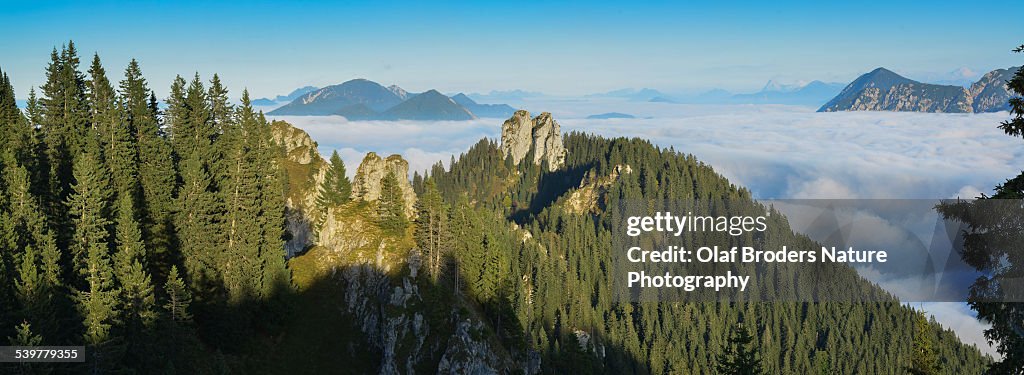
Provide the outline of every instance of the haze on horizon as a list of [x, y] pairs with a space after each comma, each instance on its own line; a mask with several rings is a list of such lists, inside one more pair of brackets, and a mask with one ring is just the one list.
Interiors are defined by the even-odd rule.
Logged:
[[1023, 26], [987, 12], [1014, 6], [1009, 0], [967, 4], [949, 1], [866, 2], [846, 4], [825, 4], [813, 2], [650, 3], [578, 2], [520, 2], [516, 6], [459, 2], [442, 4], [409, 2], [349, 4], [331, 4], [314, 1], [293, 2], [142, 4], [127, 6], [115, 2], [69, 3], [8, 3], [0, 17], [0, 69], [9, 74], [20, 98], [42, 83], [50, 50], [72, 39], [79, 48], [85, 66], [95, 51], [99, 53], [108, 71], [117, 78], [131, 57], [139, 60], [152, 88], [163, 98], [175, 74], [188, 75], [198, 71], [206, 80], [216, 71], [237, 97], [246, 86], [254, 97], [272, 97], [306, 85], [325, 86], [356, 78], [365, 78], [417, 92], [433, 88], [445, 92], [483, 92], [518, 89], [561, 95], [578, 95], [624, 88], [651, 87], [669, 93], [692, 92], [718, 88], [739, 92], [755, 92], [769, 79], [785, 82], [818, 80], [844, 83], [881, 65], [914, 79], [929, 81], [955, 78], [954, 72], [964, 67], [977, 74], [1018, 64], [1010, 49], [1018, 45]]

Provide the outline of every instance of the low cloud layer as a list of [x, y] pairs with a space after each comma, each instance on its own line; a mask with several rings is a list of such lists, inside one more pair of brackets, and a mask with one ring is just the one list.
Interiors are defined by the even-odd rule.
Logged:
[[[524, 108], [551, 111], [564, 132], [581, 131], [612, 137], [638, 137], [697, 156], [735, 183], [749, 188], [757, 198], [865, 198], [972, 198], [1020, 172], [1024, 162], [1024, 149], [1019, 139], [1006, 136], [996, 127], [1008, 114], [945, 114], [866, 112], [816, 113], [805, 107], [763, 105], [731, 106], [710, 106], [652, 103], [606, 102], [564, 100], [560, 101], [523, 103]], [[383, 154], [400, 153], [410, 162], [411, 170], [422, 171], [438, 161], [446, 163], [482, 138], [498, 139], [503, 119], [483, 119], [461, 122], [346, 122], [342, 117], [324, 117], [280, 117], [309, 132], [325, 156], [336, 149], [344, 159], [351, 175], [368, 150]], [[983, 327], [962, 304], [931, 304], [925, 308], [945, 325], [956, 330], [963, 339], [993, 354], [979, 333]], [[612, 111], [630, 113], [639, 119], [586, 120], [587, 115]]]

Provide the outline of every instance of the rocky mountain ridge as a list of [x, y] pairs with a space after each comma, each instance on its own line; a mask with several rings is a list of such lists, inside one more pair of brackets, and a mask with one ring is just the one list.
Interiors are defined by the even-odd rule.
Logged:
[[480, 104], [462, 94], [449, 97], [433, 89], [422, 93], [410, 93], [396, 85], [385, 87], [375, 82], [364, 79], [354, 79], [343, 83], [311, 91], [268, 113], [272, 116], [316, 116], [339, 115], [351, 121], [379, 120], [384, 121], [412, 120], [417, 121], [459, 121], [475, 119], [479, 117], [491, 117], [504, 118], [510, 116], [514, 109], [506, 104]]
[[848, 85], [834, 98], [820, 108], [818, 112], [853, 111], [900, 111], [954, 113], [972, 113], [993, 112], [1006, 110], [1009, 93], [1005, 84], [1019, 68], [1012, 67], [1007, 69], [1000, 69], [988, 73], [968, 88], [959, 86], [930, 84], [911, 80], [884, 68], [878, 68], [859, 77]]

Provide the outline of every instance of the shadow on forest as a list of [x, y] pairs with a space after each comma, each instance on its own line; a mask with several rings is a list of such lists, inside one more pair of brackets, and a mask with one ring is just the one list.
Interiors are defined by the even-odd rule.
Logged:
[[[539, 355], [544, 373], [648, 373], [644, 363], [604, 338], [596, 328], [573, 327], [560, 321], [544, 323], [545, 331], [552, 332], [548, 347], [538, 348], [537, 338], [531, 338], [514, 314], [502, 314], [501, 311], [512, 311], [511, 303], [479, 302], [465, 290], [465, 275], [454, 274], [454, 258], [447, 258], [442, 271], [446, 276], [433, 280], [421, 267], [413, 278], [409, 263], [403, 263], [400, 270], [386, 270], [371, 264], [344, 265], [328, 268], [309, 279], [303, 279], [306, 275], [297, 275], [296, 282], [302, 284], [288, 298], [287, 312], [278, 323], [259, 322], [263, 329], [257, 330], [259, 342], [246, 346], [247, 352], [235, 354], [249, 362], [237, 368], [248, 373], [272, 373], [276, 374], [319, 373], [355, 374], [378, 373], [385, 362], [386, 352], [394, 353], [393, 360], [402, 373], [409, 356], [416, 358], [414, 373], [435, 373], [446, 351], [457, 350], [467, 336], [459, 332], [459, 324], [468, 321], [486, 321], [486, 326], [472, 325], [467, 334], [471, 340], [488, 343], [494, 353], [525, 369]], [[588, 349], [581, 349], [575, 330], [585, 331], [591, 337]], [[422, 315], [426, 328], [418, 336], [414, 323], [416, 314]], [[497, 368], [498, 373], [518, 373], [514, 370]], [[403, 305], [395, 303], [409, 297]], [[467, 359], [459, 355], [452, 355], [456, 359]], [[415, 344], [422, 338], [423, 346]]]
[[579, 188], [586, 173], [594, 167], [594, 162], [556, 170], [551, 172], [541, 172], [538, 178], [537, 189], [530, 199], [526, 207], [519, 207], [515, 208], [509, 218], [520, 225], [525, 224], [535, 215], [540, 213], [543, 209], [548, 207], [568, 191]]

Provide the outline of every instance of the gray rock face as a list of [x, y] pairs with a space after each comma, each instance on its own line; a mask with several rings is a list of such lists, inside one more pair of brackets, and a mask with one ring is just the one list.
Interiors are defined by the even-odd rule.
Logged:
[[566, 151], [561, 137], [560, 126], [547, 111], [532, 119], [529, 112], [522, 110], [518, 110], [507, 120], [502, 124], [501, 148], [506, 157], [511, 157], [516, 164], [520, 163], [530, 151], [534, 151], [534, 157], [532, 161], [535, 165], [541, 165], [546, 161], [550, 170], [557, 170], [564, 165]]
[[970, 94], [973, 98], [973, 110], [978, 113], [987, 112], [993, 112], [1009, 110], [1008, 100], [1010, 99], [1010, 93], [1006, 85], [1020, 67], [1012, 67], [1007, 69], [998, 69], [986, 74], [970, 86], [969, 90]]
[[272, 139], [284, 148], [286, 158], [281, 162], [290, 173], [301, 173], [308, 176], [308, 184], [301, 186], [290, 186], [291, 190], [286, 199], [286, 229], [291, 235], [285, 246], [287, 256], [291, 257], [314, 243], [313, 218], [320, 214], [315, 204], [316, 190], [324, 180], [327, 169], [327, 164], [317, 151], [317, 144], [311, 139], [307, 133], [284, 122], [276, 121], [272, 123]]
[[1000, 69], [988, 73], [968, 88], [957, 86], [922, 83], [905, 78], [882, 68], [877, 69], [860, 77], [849, 85], [837, 96], [818, 110], [822, 112], [843, 111], [901, 111], [955, 113], [973, 113], [1001, 111], [1008, 109], [1007, 102], [1010, 96], [1005, 84], [1019, 68], [1014, 67], [1007, 69]]
[[[419, 268], [419, 253], [413, 250], [406, 262], [410, 268], [410, 274], [396, 280], [388, 276], [387, 271], [369, 262], [334, 270], [345, 284], [344, 304], [354, 323], [363, 332], [368, 344], [381, 352], [379, 375], [416, 374], [416, 366], [421, 366], [423, 361], [431, 358], [431, 352], [443, 354], [437, 369], [437, 374], [488, 374], [509, 373], [519, 365], [499, 356], [498, 352], [486, 339], [475, 339], [471, 332], [482, 332], [485, 328], [482, 322], [470, 319], [457, 323], [456, 332], [442, 341], [444, 344], [439, 347], [427, 340], [432, 334], [431, 327], [423, 313], [424, 301], [413, 275]], [[539, 371], [540, 357], [530, 359]]]
[[415, 215], [414, 207], [416, 200], [416, 196], [408, 179], [409, 164], [399, 155], [391, 155], [384, 159], [373, 152], [369, 152], [360, 164], [352, 184], [354, 198], [366, 201], [375, 201], [380, 199], [382, 180], [389, 173], [394, 173], [398, 179], [403, 195], [406, 215], [411, 218]]
[[481, 375], [497, 374], [498, 372], [490, 365], [499, 361], [486, 342], [475, 341], [470, 334], [471, 329], [483, 329], [479, 324], [474, 326], [467, 320], [458, 323], [456, 330], [438, 366], [437, 375], [460, 375], [464, 374]]
[[369, 264], [342, 269], [341, 276], [347, 285], [344, 297], [346, 307], [370, 345], [379, 349], [381, 353], [381, 364], [378, 373], [384, 375], [413, 374], [415, 366], [423, 360], [428, 351], [424, 346], [425, 340], [430, 333], [430, 328], [423, 316], [413, 305], [423, 303], [417, 285], [408, 277], [402, 279], [400, 285], [395, 285], [389, 277], [374, 266]]

